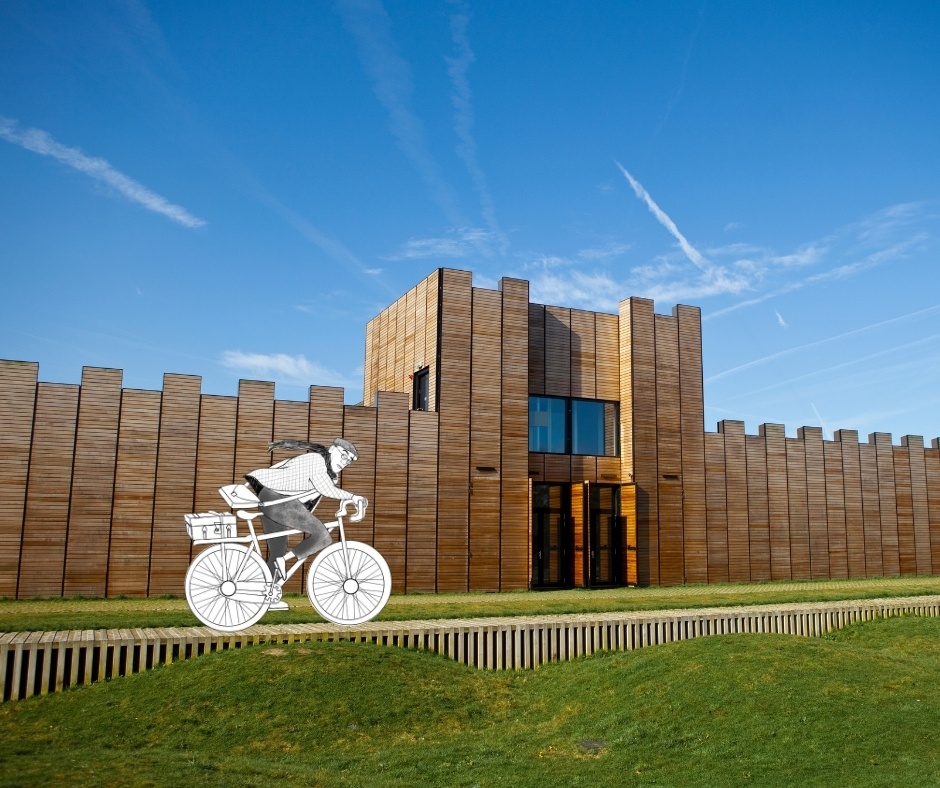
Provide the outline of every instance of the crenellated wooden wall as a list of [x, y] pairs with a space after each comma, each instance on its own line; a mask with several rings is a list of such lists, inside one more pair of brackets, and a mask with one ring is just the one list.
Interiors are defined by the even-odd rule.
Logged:
[[[216, 489], [290, 455], [266, 450], [270, 441], [297, 437], [327, 444], [340, 435], [356, 443], [361, 458], [344, 472], [341, 484], [372, 502], [364, 521], [348, 526], [349, 537], [375, 545], [388, 559], [396, 591], [512, 590], [529, 587], [531, 566], [531, 480], [571, 485], [576, 585], [586, 582], [583, 483], [621, 485], [621, 511], [626, 520], [622, 578], [639, 585], [864, 577], [940, 573], [940, 441], [905, 435], [897, 447], [889, 434], [876, 433], [861, 443], [854, 431], [841, 430], [828, 442], [818, 428], [802, 427], [792, 439], [781, 425], [763, 424], [756, 435], [745, 435], [743, 422], [722, 421], [714, 434], [704, 430], [701, 316], [698, 308], [679, 305], [668, 315], [655, 314], [650, 299], [626, 298], [616, 315], [528, 303], [528, 281], [504, 278], [496, 291], [474, 287], [467, 271], [440, 268], [367, 324], [364, 405], [346, 406], [341, 389], [311, 386], [307, 402], [276, 400], [273, 382], [241, 381], [237, 398], [203, 394], [198, 376], [166, 374], [161, 392], [124, 389], [120, 370], [84, 368], [81, 386], [39, 382], [37, 364], [0, 360], [0, 597], [181, 594], [192, 551], [181, 519], [187, 512], [226, 508]], [[620, 401], [620, 457], [592, 457], [528, 453], [528, 399], [530, 394]], [[430, 366], [430, 412], [412, 411], [410, 374]], [[296, 576], [289, 590], [302, 591], [303, 576]]]
[[638, 584], [663, 585], [693, 582], [737, 582], [930, 574], [940, 571], [940, 440], [925, 449], [922, 437], [904, 436], [896, 447], [888, 433], [873, 433], [865, 443], [851, 430], [836, 431], [833, 441], [824, 441], [821, 428], [802, 427], [789, 439], [783, 425], [763, 424], [756, 435], [746, 435], [742, 421], [721, 421], [716, 433], [704, 432], [703, 416], [700, 315], [696, 308], [677, 305], [671, 316], [654, 314], [652, 301], [631, 297], [620, 304], [622, 458], [625, 476], [634, 475], [636, 500], [636, 577]]
[[[394, 590], [436, 590], [439, 414], [409, 411], [407, 394], [379, 392], [374, 407], [345, 406], [341, 388], [310, 387], [308, 402], [275, 400], [273, 382], [241, 381], [237, 398], [202, 394], [199, 377], [166, 374], [162, 391], [122, 390], [120, 370], [85, 367], [80, 386], [38, 382], [38, 364], [0, 360], [0, 595], [20, 598], [67, 595], [136, 596], [183, 593], [183, 579], [192, 555], [182, 516], [193, 511], [227, 510], [217, 491], [222, 485], [242, 480], [245, 473], [292, 456], [287, 451], [267, 452], [270, 441], [293, 437], [328, 444], [341, 435], [356, 444], [361, 458], [343, 473], [341, 486], [367, 497], [371, 504], [362, 523], [348, 523], [349, 537], [375, 545], [390, 563]], [[323, 501], [317, 514], [330, 520], [332, 501]], [[289, 590], [302, 592], [304, 579], [298, 572]], [[466, 534], [461, 548], [469, 553]]]

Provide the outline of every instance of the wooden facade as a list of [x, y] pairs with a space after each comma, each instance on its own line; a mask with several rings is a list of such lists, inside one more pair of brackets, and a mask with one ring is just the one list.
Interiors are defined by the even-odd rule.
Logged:
[[[669, 315], [657, 314], [648, 298], [627, 298], [614, 315], [529, 302], [528, 282], [504, 278], [496, 290], [473, 287], [470, 272], [439, 268], [368, 323], [366, 330], [363, 405], [346, 406], [342, 389], [312, 386], [306, 402], [276, 400], [273, 382], [241, 381], [237, 397], [202, 394], [198, 376], [166, 374], [161, 392], [122, 389], [120, 370], [85, 368], [80, 386], [38, 382], [37, 364], [0, 360], [0, 594], [12, 596], [180, 594], [192, 554], [181, 516], [225, 507], [216, 490], [290, 454], [268, 451], [269, 442], [292, 437], [325, 443], [342, 436], [356, 444], [360, 459], [344, 471], [341, 485], [370, 499], [365, 520], [348, 526], [349, 537], [376, 545], [391, 566], [394, 591], [496, 591], [531, 587], [541, 559], [533, 549], [534, 491], [550, 489], [559, 506], [549, 573], [558, 585], [655, 585], [928, 574], [940, 572], [940, 441], [873, 433], [865, 442], [854, 431], [840, 430], [828, 442], [818, 427], [801, 427], [790, 438], [782, 425], [764, 424], [751, 436], [740, 421], [722, 421], [713, 433], [704, 429], [701, 316], [698, 308], [679, 305]], [[602, 456], [529, 451], [529, 400], [531, 396], [604, 403], [604, 443], [617, 449]], [[427, 410], [415, 410], [414, 375], [427, 371]], [[302, 591], [304, 576], [298, 572], [288, 590]]]

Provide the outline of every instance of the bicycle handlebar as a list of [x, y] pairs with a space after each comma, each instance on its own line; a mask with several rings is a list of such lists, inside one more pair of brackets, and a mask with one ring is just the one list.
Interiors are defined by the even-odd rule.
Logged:
[[355, 499], [345, 499], [341, 502], [340, 507], [336, 514], [338, 518], [347, 516], [347, 508], [355, 503], [356, 507], [356, 513], [350, 518], [351, 522], [359, 522], [364, 518], [368, 502], [364, 497], [357, 495]]

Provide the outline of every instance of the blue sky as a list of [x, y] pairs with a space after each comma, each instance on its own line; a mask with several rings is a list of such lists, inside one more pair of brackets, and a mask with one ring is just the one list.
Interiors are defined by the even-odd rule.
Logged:
[[833, 429], [940, 436], [940, 145], [940, 5], [935, 2], [410, 2], [264, 3], [7, 0], [0, 5], [0, 256], [4, 272], [0, 357], [40, 362], [40, 380], [77, 383], [84, 365], [122, 368], [126, 387], [160, 389], [164, 371], [201, 375], [205, 393], [235, 395], [239, 378], [276, 380], [278, 398], [304, 399], [310, 383], [345, 386], [350, 404], [360, 400], [365, 322], [438, 266], [470, 269], [476, 285], [493, 287], [503, 274], [530, 279], [532, 301], [609, 311], [630, 294], [653, 297], [660, 313], [682, 302], [703, 308], [706, 429], [723, 418], [744, 420], [749, 434], [762, 422]]

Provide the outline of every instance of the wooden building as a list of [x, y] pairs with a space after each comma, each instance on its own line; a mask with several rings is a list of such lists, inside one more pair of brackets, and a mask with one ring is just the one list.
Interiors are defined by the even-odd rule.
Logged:
[[342, 485], [372, 502], [364, 522], [347, 527], [351, 538], [374, 544], [388, 560], [396, 591], [452, 591], [914, 575], [940, 573], [940, 443], [906, 435], [895, 446], [890, 435], [875, 432], [866, 442], [845, 429], [826, 442], [819, 428], [802, 427], [789, 439], [782, 425], [762, 424], [757, 435], [745, 435], [743, 422], [722, 421], [714, 433], [704, 430], [701, 319], [697, 307], [676, 306], [671, 315], [655, 314], [651, 300], [628, 297], [615, 315], [530, 303], [527, 281], [504, 278], [496, 290], [473, 287], [470, 272], [439, 268], [367, 324], [363, 405], [345, 406], [342, 389], [312, 386], [306, 402], [275, 400], [273, 382], [241, 381], [237, 398], [201, 394], [199, 377], [166, 374], [162, 392], [122, 389], [120, 370], [85, 368], [80, 386], [37, 382], [38, 366], [30, 362], [0, 361], [0, 596], [180, 594], [192, 550], [183, 526], [183, 513], [221, 508], [216, 489], [289, 454], [266, 452], [269, 441], [295, 437], [325, 443], [340, 435], [356, 443], [361, 458], [343, 473]]

